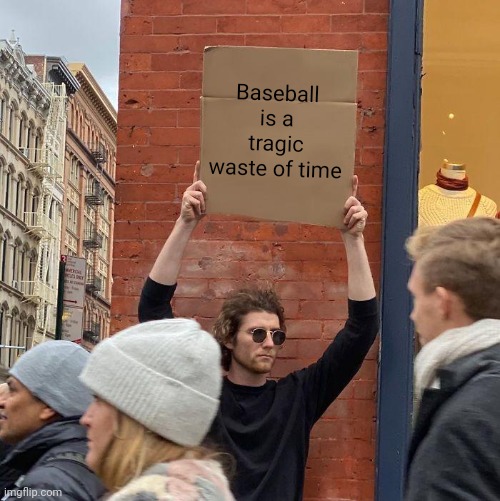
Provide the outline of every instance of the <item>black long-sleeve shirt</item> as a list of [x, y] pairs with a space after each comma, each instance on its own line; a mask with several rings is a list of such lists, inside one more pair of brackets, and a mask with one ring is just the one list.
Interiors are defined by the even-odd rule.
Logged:
[[[314, 424], [345, 387], [358, 371], [377, 334], [378, 328], [377, 302], [375, 298], [367, 301], [349, 301], [348, 306], [349, 317], [344, 327], [335, 338], [318, 361], [306, 368], [292, 373], [278, 381], [268, 380], [264, 386], [251, 387], [234, 384], [225, 377], [222, 389], [220, 408], [207, 437], [233, 456], [236, 461], [236, 473], [232, 482], [233, 493], [238, 501], [302, 501], [305, 470], [308, 452], [310, 432]], [[176, 287], [161, 285], [148, 278], [142, 291], [139, 308], [140, 322], [173, 316], [170, 302]]]

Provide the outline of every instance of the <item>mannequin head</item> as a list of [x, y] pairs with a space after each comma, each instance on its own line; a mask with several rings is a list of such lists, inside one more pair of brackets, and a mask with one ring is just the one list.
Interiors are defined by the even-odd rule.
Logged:
[[447, 178], [461, 180], [465, 179], [466, 175], [466, 164], [462, 163], [452, 163], [445, 159], [444, 163], [440, 170], [441, 174]]

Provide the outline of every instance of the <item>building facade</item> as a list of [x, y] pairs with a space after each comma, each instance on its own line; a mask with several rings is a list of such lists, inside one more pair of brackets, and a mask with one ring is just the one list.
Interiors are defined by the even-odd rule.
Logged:
[[86, 257], [86, 294], [83, 315], [83, 342], [89, 347], [108, 335], [110, 328], [110, 310], [112, 279], [112, 269], [111, 265], [114, 218], [115, 179], [116, 159], [116, 137], [117, 121], [116, 112], [87, 67], [79, 63], [70, 63], [69, 68], [80, 84], [80, 89], [69, 99], [65, 162], [65, 214], [63, 220], [63, 232], [64, 238], [61, 243], [61, 254]]
[[[360, 180], [359, 194], [370, 215], [364, 238], [375, 279], [379, 282], [382, 241], [382, 205], [389, 7], [389, 1], [367, 0], [284, 2], [205, 2], [181, 1], [167, 5], [140, 0], [125, 0], [122, 5], [116, 220], [114, 249], [113, 332], [137, 322], [137, 303], [144, 280], [176, 220], [183, 191], [192, 180], [193, 167], [200, 154], [200, 105], [204, 47], [221, 45], [353, 50], [359, 51], [357, 102], [358, 106], [355, 171]], [[329, 344], [346, 318], [346, 272], [342, 244], [336, 229], [282, 222], [251, 221], [235, 216], [208, 215], [198, 227], [184, 258], [175, 297], [175, 313], [180, 316], [194, 316], [209, 329], [229, 290], [250, 284], [273, 283], [284, 302], [289, 337], [272, 374], [277, 378], [316, 360]], [[374, 499], [376, 468], [378, 346], [374, 346], [356, 377], [317, 424], [311, 434], [304, 500], [368, 500]]]
[[[64, 188], [63, 177], [66, 118], [65, 108], [67, 87], [63, 82], [45, 81], [39, 78], [33, 66], [27, 59], [18, 41], [13, 38], [0, 41], [0, 117], [1, 217], [1, 272], [0, 283], [1, 307], [0, 364], [10, 367], [19, 354], [33, 345], [55, 335], [58, 278], [57, 267], [61, 229], [61, 219]], [[69, 71], [60, 60], [54, 62], [53, 71], [71, 77]]]

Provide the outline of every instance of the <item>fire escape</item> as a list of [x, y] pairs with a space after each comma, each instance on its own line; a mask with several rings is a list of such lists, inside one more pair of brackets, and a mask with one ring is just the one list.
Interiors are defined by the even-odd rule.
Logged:
[[31, 301], [37, 305], [36, 323], [34, 337], [31, 341], [32, 346], [44, 341], [47, 332], [55, 333], [55, 324], [57, 300], [58, 270], [58, 258], [60, 235], [60, 226], [59, 209], [62, 201], [57, 186], [58, 181], [62, 181], [64, 169], [64, 159], [66, 116], [66, 91], [64, 85], [56, 85], [52, 83], [45, 83], [44, 85], [50, 96], [50, 106], [41, 147], [29, 148], [25, 150], [25, 154], [29, 161], [29, 169], [40, 178], [40, 197], [35, 202], [31, 212], [25, 212], [24, 219], [26, 226], [26, 231], [36, 236], [39, 240], [37, 260], [34, 272], [29, 280], [21, 282], [20, 286], [25, 300]]
[[[103, 235], [100, 229], [100, 212], [99, 208], [104, 204], [105, 196], [105, 191], [100, 181], [100, 175], [99, 177], [88, 180], [85, 196], [86, 210], [92, 215], [91, 219], [86, 221], [83, 245], [86, 251], [87, 264], [86, 291], [91, 297], [91, 301], [88, 303], [90, 307], [84, 324], [83, 339], [96, 344], [100, 338], [100, 324], [97, 320], [93, 309], [95, 298], [101, 293], [103, 286], [102, 279], [97, 273], [99, 262], [99, 251], [103, 245]], [[105, 150], [101, 144], [96, 144], [91, 147], [91, 153], [97, 168], [97, 172], [101, 173], [103, 169], [103, 165], [107, 160]]]

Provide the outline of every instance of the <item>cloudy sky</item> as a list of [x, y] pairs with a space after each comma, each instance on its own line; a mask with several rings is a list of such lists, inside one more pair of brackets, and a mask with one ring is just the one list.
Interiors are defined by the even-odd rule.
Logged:
[[13, 28], [26, 54], [41, 54], [64, 57], [70, 62], [84, 62], [90, 70], [114, 106], [117, 107], [119, 42], [120, 0], [0, 0], [0, 39], [9, 39]]

